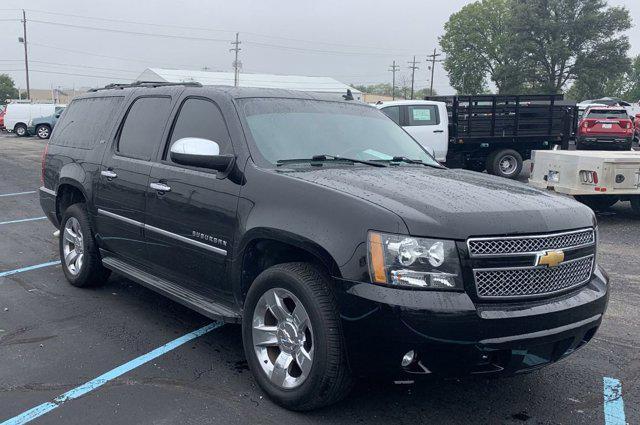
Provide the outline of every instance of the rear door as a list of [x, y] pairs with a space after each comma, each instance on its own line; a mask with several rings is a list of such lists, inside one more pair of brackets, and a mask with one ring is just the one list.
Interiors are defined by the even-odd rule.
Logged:
[[442, 162], [446, 161], [446, 157], [448, 148], [448, 122], [445, 108], [443, 112], [438, 104], [417, 104], [403, 106], [405, 113], [405, 120], [402, 127], [417, 140], [424, 147], [430, 148], [434, 151], [436, 159]]
[[219, 144], [221, 154], [234, 154], [228, 127], [219, 106], [212, 99], [190, 96], [181, 100], [167, 143], [160, 155], [159, 161], [153, 166], [147, 190], [147, 208], [145, 232], [150, 260], [154, 268], [189, 289], [213, 299], [231, 298], [231, 292], [225, 271], [229, 261], [234, 232], [237, 226], [236, 213], [240, 185], [228, 178], [220, 179], [214, 170], [183, 166], [171, 161], [169, 150], [174, 141], [187, 137], [195, 137], [213, 140]]
[[100, 237], [100, 243], [102, 247], [134, 262], [144, 262], [146, 253], [143, 234], [144, 216], [146, 204], [146, 194], [152, 162], [161, 144], [172, 104], [172, 99], [168, 96], [139, 96], [131, 103], [111, 145], [111, 149], [106, 151], [103, 157], [95, 202], [97, 208], [96, 229]]

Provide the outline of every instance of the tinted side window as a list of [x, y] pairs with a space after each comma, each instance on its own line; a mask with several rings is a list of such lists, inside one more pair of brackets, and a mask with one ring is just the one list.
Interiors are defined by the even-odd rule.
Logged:
[[393, 106], [391, 107], [387, 107], [380, 110], [397, 124], [400, 124], [400, 110], [399, 106]]
[[171, 104], [171, 99], [167, 97], [143, 97], [135, 100], [128, 112], [121, 129], [118, 144], [118, 152], [122, 155], [146, 160], [150, 160], [157, 147], [161, 140], [162, 135], [168, 116]]
[[74, 147], [84, 149], [91, 149], [105, 136], [104, 132], [111, 123], [114, 117], [123, 101], [124, 97], [94, 97], [74, 100], [65, 110], [54, 130], [50, 143], [54, 145]]
[[208, 139], [216, 142], [220, 145], [220, 154], [229, 154], [233, 153], [228, 130], [222, 114], [217, 105], [211, 101], [197, 98], [190, 98], [185, 100], [181, 107], [173, 128], [168, 148], [165, 153], [165, 160], [168, 156], [167, 153], [173, 143], [181, 138], [190, 137], [194, 137]]
[[435, 125], [439, 124], [439, 118], [438, 113], [437, 106], [433, 105], [423, 105], [419, 106], [408, 106], [409, 126], [418, 126]]

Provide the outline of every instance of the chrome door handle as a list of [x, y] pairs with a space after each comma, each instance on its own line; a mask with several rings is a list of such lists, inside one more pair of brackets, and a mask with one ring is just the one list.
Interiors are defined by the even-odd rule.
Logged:
[[169, 192], [171, 191], [171, 187], [165, 184], [161, 183], [150, 183], [150, 187], [155, 190], [159, 192]]
[[101, 175], [108, 178], [108, 179], [112, 179], [117, 178], [117, 174], [111, 170], [102, 170], [101, 173]]
[[442, 133], [445, 131], [443, 130], [434, 130], [433, 133]]

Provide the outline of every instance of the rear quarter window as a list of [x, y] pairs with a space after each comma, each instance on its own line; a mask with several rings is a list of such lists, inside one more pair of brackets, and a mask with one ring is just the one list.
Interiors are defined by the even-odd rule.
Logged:
[[74, 100], [65, 110], [56, 126], [50, 143], [54, 145], [72, 147], [83, 149], [92, 149], [103, 137], [109, 125], [113, 123], [115, 115], [123, 101], [124, 97], [118, 96], [110, 97], [93, 97]]

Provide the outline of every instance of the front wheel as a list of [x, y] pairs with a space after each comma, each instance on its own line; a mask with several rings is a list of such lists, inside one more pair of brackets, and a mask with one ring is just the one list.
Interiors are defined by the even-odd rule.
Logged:
[[309, 263], [286, 263], [271, 267], [260, 274], [250, 288], [245, 303], [243, 317], [243, 344], [248, 364], [259, 385], [274, 402], [288, 409], [301, 411], [314, 409], [334, 403], [345, 397], [350, 388], [351, 374], [347, 363], [338, 307], [327, 276], [319, 269]]
[[39, 125], [36, 129], [36, 134], [38, 138], [43, 139], [49, 139], [51, 132], [51, 128], [47, 125]]

